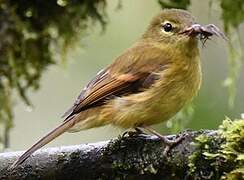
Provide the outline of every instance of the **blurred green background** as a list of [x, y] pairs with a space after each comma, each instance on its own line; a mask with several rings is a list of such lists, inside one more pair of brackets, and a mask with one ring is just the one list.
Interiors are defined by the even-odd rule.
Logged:
[[[67, 63], [48, 67], [41, 79], [41, 88], [36, 92], [30, 92], [29, 96], [34, 106], [33, 109], [27, 106], [20, 100], [15, 101], [14, 113], [15, 111], [14, 126], [10, 135], [10, 150], [22, 150], [27, 148], [62, 121], [60, 117], [73, 102], [81, 90], [92, 77], [102, 68], [111, 63], [113, 59], [121, 53], [140, 37], [152, 17], [160, 11], [160, 7], [157, 1], [139, 0], [121, 0], [122, 8], [118, 9], [118, 1], [107, 0], [107, 14], [109, 21], [104, 32], [98, 23], [92, 24], [86, 37], [82, 39], [77, 39], [79, 47], [69, 50]], [[207, 42], [205, 47], [200, 47], [201, 51], [203, 74], [203, 83], [200, 92], [193, 102], [194, 113], [192, 118], [184, 127], [196, 130], [204, 128], [213, 129], [218, 127], [226, 116], [233, 118], [239, 118], [244, 111], [244, 75], [243, 66], [237, 84], [237, 97], [233, 109], [229, 108], [228, 103], [228, 92], [223, 83], [228, 74], [228, 52], [227, 43], [221, 39], [214, 38]], [[46, 146], [56, 146], [87, 143], [110, 139], [119, 135], [122, 131], [115, 127], [108, 126], [84, 131], [72, 134], [66, 133]], [[201, 24], [213, 23], [222, 29], [223, 25], [220, 19], [221, 11], [218, 6], [212, 5], [210, 10], [209, 1], [203, 1], [193, 0], [189, 9]], [[166, 134], [170, 132], [162, 123], [155, 128]], [[244, 24], [240, 26], [240, 34], [244, 34]], [[244, 41], [244, 36], [242, 35], [242, 41]]]

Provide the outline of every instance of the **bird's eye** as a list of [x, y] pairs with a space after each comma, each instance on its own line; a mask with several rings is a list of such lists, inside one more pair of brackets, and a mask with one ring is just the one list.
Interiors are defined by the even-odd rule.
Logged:
[[162, 26], [165, 32], [168, 32], [172, 31], [173, 27], [172, 28], [172, 24], [171, 24], [167, 22], [168, 23], [166, 23]]

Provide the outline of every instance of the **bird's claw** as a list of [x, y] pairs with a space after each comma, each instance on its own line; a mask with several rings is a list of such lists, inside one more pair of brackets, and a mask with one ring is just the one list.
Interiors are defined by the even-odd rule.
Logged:
[[186, 136], [186, 134], [181, 134], [180, 136], [173, 140], [169, 140], [167, 137], [163, 136], [158, 137], [163, 141], [163, 142], [166, 146], [163, 153], [164, 156], [167, 156], [169, 152], [172, 148], [180, 143]]

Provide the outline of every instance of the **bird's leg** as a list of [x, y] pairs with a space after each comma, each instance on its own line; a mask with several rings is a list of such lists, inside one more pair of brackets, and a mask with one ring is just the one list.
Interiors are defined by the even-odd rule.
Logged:
[[158, 137], [163, 141], [166, 146], [165, 150], [164, 151], [164, 155], [168, 155], [167, 154], [173, 146], [177, 145], [179, 143], [183, 140], [185, 136], [183, 135], [182, 135], [179, 137], [173, 140], [169, 140], [167, 137], [162, 135], [156, 131], [152, 128], [148, 126], [143, 126], [142, 128], [146, 129], [146, 130], [152, 134], [156, 135]]

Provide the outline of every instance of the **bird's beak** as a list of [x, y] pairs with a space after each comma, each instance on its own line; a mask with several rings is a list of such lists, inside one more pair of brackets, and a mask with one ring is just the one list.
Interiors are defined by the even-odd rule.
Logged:
[[199, 24], [192, 24], [192, 25], [187, 27], [181, 32], [179, 33], [183, 34], [193, 37], [194, 37], [202, 33], [203, 33], [203, 26], [202, 26]]
[[227, 38], [224, 33], [220, 31], [218, 27], [213, 24], [210, 24], [203, 26], [199, 24], [193, 24], [187, 27], [182, 31], [179, 33], [182, 34], [187, 35], [191, 37], [195, 37], [199, 35], [204, 36], [202, 37], [208, 38], [210, 36], [215, 35], [219, 37], [221, 37], [226, 40], [227, 40]]

